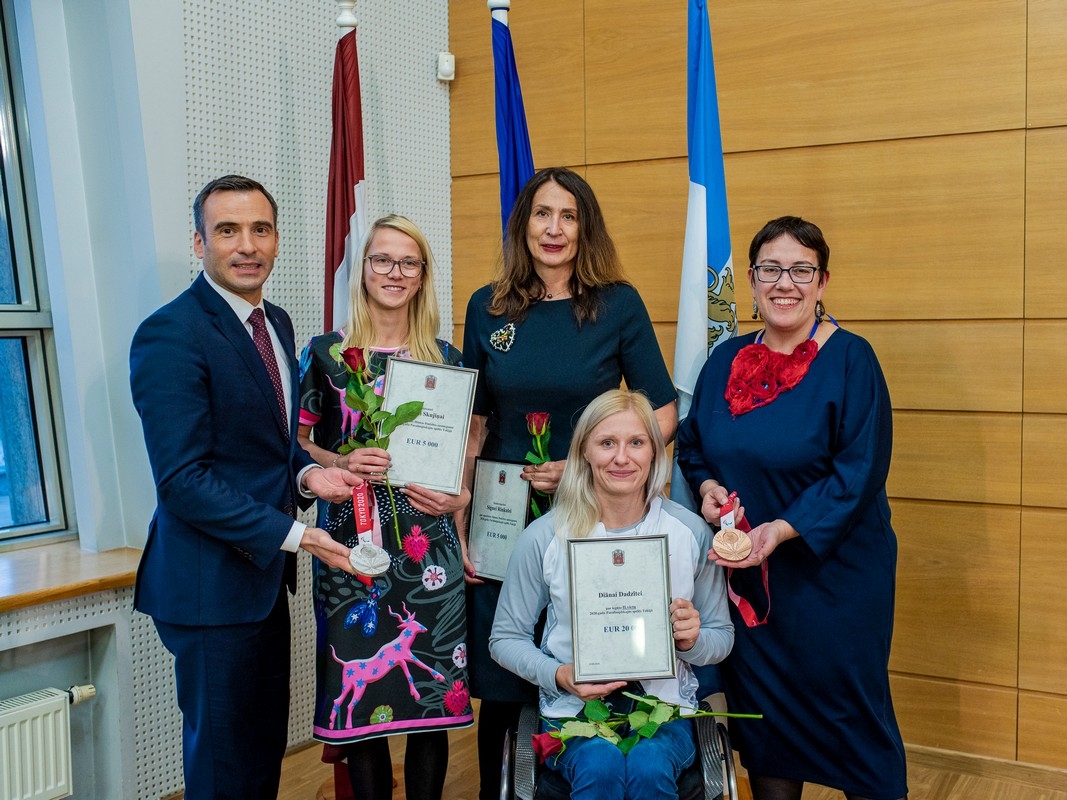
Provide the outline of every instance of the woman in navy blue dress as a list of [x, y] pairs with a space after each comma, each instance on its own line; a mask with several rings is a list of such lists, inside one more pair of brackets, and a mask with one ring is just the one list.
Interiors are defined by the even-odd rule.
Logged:
[[763, 713], [764, 720], [732, 720], [731, 731], [751, 781], [755, 800], [800, 800], [804, 781], [840, 788], [850, 800], [896, 800], [907, 796], [905, 755], [890, 696], [888, 665], [892, 634], [897, 546], [885, 490], [892, 445], [891, 403], [883, 376], [870, 344], [824, 316], [821, 298], [828, 281], [829, 249], [818, 227], [797, 217], [781, 217], [766, 224], [751, 244], [749, 279], [764, 329], [717, 346], [700, 374], [690, 414], [678, 430], [679, 463], [707, 521], [717, 524], [734, 491], [751, 527], [752, 552], [740, 562], [717, 561], [732, 570], [730, 582], [741, 599], [731, 610], [736, 630], [735, 649], [722, 666], [727, 699], [733, 710]]
[[[472, 421], [473, 454], [496, 460], [524, 461], [532, 446], [526, 414], [539, 412], [551, 415], [547, 463], [527, 466], [523, 476], [536, 490], [552, 496], [558, 486], [575, 425], [583, 408], [597, 396], [625, 381], [628, 388], [645, 393], [652, 404], [664, 439], [671, 440], [677, 424], [676, 393], [660, 352], [650, 318], [636, 289], [625, 280], [620, 261], [593, 190], [581, 176], [566, 168], [545, 168], [536, 173], [518, 195], [508, 222], [503, 249], [503, 263], [495, 282], [476, 291], [468, 303], [464, 331], [464, 364], [480, 371]], [[488, 645], [501, 583], [469, 577], [467, 596], [471, 693], [482, 700], [478, 717], [480, 800], [498, 797], [504, 732], [517, 721], [522, 704], [537, 701], [536, 687], [499, 666], [490, 657]]]

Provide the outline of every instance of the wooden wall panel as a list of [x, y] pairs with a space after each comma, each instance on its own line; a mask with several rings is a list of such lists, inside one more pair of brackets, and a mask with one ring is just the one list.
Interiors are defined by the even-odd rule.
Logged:
[[588, 163], [595, 163], [685, 157], [687, 152], [686, 131], [686, 59], [687, 3], [649, 3], [644, 0], [585, 0], [586, 17], [585, 62], [588, 83], [586, 97], [587, 143]]
[[1018, 760], [1026, 762], [1067, 769], [1067, 749], [1064, 745], [1064, 732], [1067, 728], [1067, 697], [1035, 694], [1020, 691], [1018, 717]]
[[[1026, 302], [1025, 313], [1027, 318], [1065, 318], [1064, 310], [1067, 306], [1067, 282], [1063, 278], [1062, 268], [1064, 210], [1067, 206], [1067, 139], [1067, 128], [1026, 132], [1026, 267], [1025, 278]], [[1061, 83], [1062, 74], [1054, 77]], [[1006, 275], [1007, 280], [1013, 280], [1012, 276]]]
[[1016, 686], [1018, 658], [1019, 581], [1018, 544], [1020, 534], [1019, 509], [1010, 507], [893, 500], [893, 524], [899, 540], [896, 611], [891, 667], [894, 671], [1011, 687]]
[[[677, 318], [679, 285], [689, 184], [686, 158], [659, 161], [637, 162], [588, 167], [587, 177], [597, 196], [621, 257], [628, 278], [637, 286], [653, 320], [659, 322], [675, 322]], [[649, 214], [651, 206], [657, 210]]]
[[501, 256], [501, 238], [498, 175], [488, 175], [453, 179], [452, 188], [453, 283], [453, 319], [458, 325], [464, 322], [467, 302], [474, 291], [491, 280]]
[[899, 411], [894, 413], [894, 441], [893, 460], [888, 482], [890, 497], [1017, 505], [1020, 501], [1019, 473], [1022, 448], [1019, 416], [1006, 414], [924, 412]]
[[908, 743], [1006, 759], [1015, 759], [1016, 739], [1016, 690], [943, 680], [891, 674], [891, 688], [896, 712], [904, 741]]
[[[1020, 0], [985, 0], [978, 14], [973, 0], [904, 0], [900, 2], [858, 4], [849, 0], [800, 0], [786, 4], [765, 0], [724, 0], [709, 4], [725, 147], [729, 152], [1018, 128], [1023, 126], [1025, 95], [1026, 4]], [[679, 37], [678, 48], [685, 49], [684, 38]]]
[[[1023, 337], [1021, 321], [1013, 320], [894, 322], [841, 321], [844, 326], [864, 337], [872, 344], [885, 374], [895, 409], [979, 411], [1022, 411], [1022, 400], [1020, 390], [1023, 365]], [[1067, 395], [1067, 386], [1061, 386], [1061, 395]]]
[[1067, 439], [1067, 416], [1058, 416], [1029, 414], [1024, 417], [1023, 426], [1022, 461], [1022, 501], [1025, 505], [1067, 508], [1067, 460], [1064, 456]]
[[1067, 319], [1055, 320], [1028, 320], [1025, 325], [1024, 340], [1024, 365], [1023, 388], [1024, 407], [1026, 411], [1043, 413], [1067, 413]]
[[1027, 689], [1067, 695], [1067, 601], [1067, 583], [1064, 579], [1064, 568], [1067, 563], [1067, 511], [1024, 509], [1022, 515], [1019, 687]]
[[[826, 297], [827, 309], [845, 319], [974, 319], [1019, 317], [1022, 313], [1024, 216], [1023, 199], [1024, 133], [1014, 132], [845, 145], [732, 155], [725, 161], [735, 266], [746, 267], [749, 242], [767, 220], [788, 213], [808, 218], [821, 227], [831, 248], [831, 280]], [[751, 293], [745, 281], [738, 281], [738, 308], [751, 308]]]
[[[585, 146], [583, 39], [583, 5], [569, 0], [539, 0], [513, 3], [509, 17], [535, 166], [584, 164]], [[491, 26], [491, 15], [484, 2], [450, 2], [450, 48], [456, 58], [456, 77], [450, 87], [452, 176], [498, 172], [496, 141]]]
[[1036, 127], [1067, 124], [1067, 83], [1062, 79], [1067, 72], [1067, 5], [1061, 0], [1030, 0], [1027, 4], [1028, 11], [1027, 38], [1027, 127]]

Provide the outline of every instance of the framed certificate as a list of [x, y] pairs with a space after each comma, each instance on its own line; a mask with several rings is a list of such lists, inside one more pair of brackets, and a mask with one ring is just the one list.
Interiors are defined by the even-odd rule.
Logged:
[[499, 461], [478, 458], [475, 463], [474, 478], [469, 516], [469, 537], [468, 554], [478, 576], [503, 581], [513, 547], [524, 528], [530, 501], [531, 483], [521, 479], [524, 463]]
[[390, 483], [402, 486], [410, 483], [457, 496], [461, 492], [467, 440], [471, 418], [477, 370], [392, 357], [387, 362], [382, 408], [389, 411], [406, 402], [420, 401], [424, 404], [420, 415], [413, 421], [401, 425], [391, 434], [388, 450], [391, 458]]
[[668, 545], [666, 535], [573, 539], [568, 541], [569, 571], [575, 681], [600, 683], [621, 680], [642, 680], [674, 677], [676, 673], [674, 640], [670, 620], [670, 587]]

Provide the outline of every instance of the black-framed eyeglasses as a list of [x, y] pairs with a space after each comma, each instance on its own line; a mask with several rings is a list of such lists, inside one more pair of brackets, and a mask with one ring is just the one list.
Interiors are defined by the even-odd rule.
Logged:
[[392, 272], [394, 266], [399, 267], [402, 275], [406, 277], [416, 277], [420, 275], [425, 266], [426, 262], [422, 260], [410, 258], [405, 258], [397, 260], [383, 254], [370, 254], [364, 258], [370, 263], [372, 271], [377, 274], [386, 275]]
[[802, 265], [795, 265], [791, 267], [782, 267], [778, 265], [766, 265], [754, 264], [750, 266], [754, 271], [758, 281], [766, 283], [776, 283], [783, 272], [788, 273], [792, 281], [796, 284], [810, 284], [821, 267]]

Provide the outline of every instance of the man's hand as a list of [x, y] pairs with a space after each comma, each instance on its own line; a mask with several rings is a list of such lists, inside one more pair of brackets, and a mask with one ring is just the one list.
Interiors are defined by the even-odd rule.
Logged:
[[340, 468], [316, 468], [307, 470], [304, 476], [305, 488], [327, 502], [339, 503], [351, 499], [352, 493], [352, 487], [361, 484], [362, 480], [351, 472]]
[[329, 566], [342, 570], [355, 575], [355, 571], [349, 560], [350, 549], [332, 538], [326, 531], [320, 528], [308, 527], [303, 534], [300, 544], [300, 548], [305, 550]]

